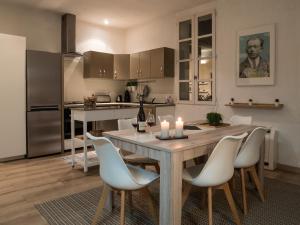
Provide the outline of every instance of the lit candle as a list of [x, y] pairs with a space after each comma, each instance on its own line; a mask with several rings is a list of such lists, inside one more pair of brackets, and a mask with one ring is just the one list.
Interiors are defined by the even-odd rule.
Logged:
[[180, 116], [176, 122], [175, 136], [178, 137], [182, 137], [183, 135], [183, 122], [181, 117]]
[[165, 119], [162, 123], [161, 121], [161, 138], [168, 138], [169, 136], [169, 121], [168, 123]]

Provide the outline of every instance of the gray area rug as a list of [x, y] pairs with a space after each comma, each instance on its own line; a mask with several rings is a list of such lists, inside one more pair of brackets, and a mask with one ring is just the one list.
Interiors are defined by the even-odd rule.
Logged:
[[[240, 209], [241, 203], [241, 197], [239, 189], [234, 194], [234, 195], [240, 214], [242, 224], [247, 225], [300, 225], [300, 186], [280, 182], [275, 180], [267, 179], [265, 186], [267, 194], [266, 202], [262, 203], [259, 199], [257, 192], [254, 190], [248, 190], [248, 200], [249, 212], [247, 216], [243, 215]], [[70, 195], [59, 199], [49, 201], [36, 205], [36, 207], [44, 218], [47, 220], [50, 225], [89, 225], [94, 215], [101, 193], [101, 188], [88, 190], [88, 191]], [[148, 206], [142, 196], [139, 192], [133, 192], [133, 209], [128, 204], [126, 207], [126, 225], [154, 225], [149, 212]], [[183, 209], [182, 220], [182, 224], [189, 225], [208, 224], [207, 215], [207, 208], [199, 208], [201, 200], [198, 192], [193, 192], [189, 197]], [[230, 225], [234, 224], [226, 199], [222, 191], [217, 191], [213, 197], [213, 216], [214, 224], [222, 224]], [[99, 220], [98, 224], [105, 225], [118, 225], [120, 214], [120, 200], [119, 195], [116, 195], [115, 202], [115, 207], [112, 212], [105, 211]], [[158, 183], [150, 187], [158, 202]]]

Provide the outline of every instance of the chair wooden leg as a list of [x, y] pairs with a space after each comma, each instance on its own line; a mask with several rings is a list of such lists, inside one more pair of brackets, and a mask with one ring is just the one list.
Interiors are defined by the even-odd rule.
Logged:
[[149, 199], [149, 206], [150, 212], [154, 220], [155, 224], [156, 224], [160, 223], [158, 221], [158, 214], [156, 210], [156, 208], [157, 208], [153, 197], [150, 192], [148, 188], [145, 188], [141, 189], [142, 193], [146, 196], [145, 197]]
[[227, 182], [226, 184], [224, 184], [223, 188], [226, 198], [228, 202], [233, 215], [234, 220], [237, 225], [240, 225], [241, 224], [235, 203], [232, 196], [229, 185]]
[[158, 163], [157, 163], [154, 165], [157, 173], [160, 174], [160, 167]]
[[186, 201], [187, 200], [192, 187], [192, 185], [190, 183], [184, 182], [183, 188], [182, 201], [182, 207], [183, 207]]
[[212, 187], [208, 187], [208, 219], [209, 225], [213, 225], [212, 212]]
[[261, 183], [259, 179], [256, 171], [255, 166], [254, 166], [250, 168], [249, 169], [250, 175], [255, 184], [256, 187], [259, 193], [260, 197], [263, 203], [265, 200], [263, 190]]
[[241, 182], [242, 194], [243, 210], [243, 211], [246, 216], [248, 211], [247, 204], [247, 192], [246, 187], [245, 172], [244, 168], [242, 168], [240, 169], [241, 177]]
[[126, 195], [124, 190], [122, 190], [121, 193], [121, 205], [120, 220], [120, 225], [125, 225], [125, 199]]
[[104, 184], [103, 189], [100, 200], [99, 201], [97, 209], [94, 217], [92, 223], [92, 225], [96, 225], [98, 219], [101, 214], [102, 211], [104, 207], [104, 205], [107, 199], [108, 195], [110, 191], [109, 185], [108, 187], [106, 184]]

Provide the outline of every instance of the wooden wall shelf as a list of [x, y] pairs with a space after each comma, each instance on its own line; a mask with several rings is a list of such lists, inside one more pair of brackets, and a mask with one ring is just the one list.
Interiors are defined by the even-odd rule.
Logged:
[[229, 106], [235, 108], [246, 108], [263, 109], [282, 109], [284, 105], [282, 104], [277, 105], [279, 106], [275, 106], [275, 104], [259, 103], [253, 103], [251, 106], [247, 103], [236, 103], [232, 104], [225, 104], [225, 106]]

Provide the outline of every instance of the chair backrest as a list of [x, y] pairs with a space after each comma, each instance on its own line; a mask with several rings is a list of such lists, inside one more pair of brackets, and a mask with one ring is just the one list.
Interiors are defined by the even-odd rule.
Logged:
[[252, 117], [250, 116], [243, 116], [235, 115], [231, 117], [230, 122], [231, 125], [251, 125], [252, 123]]
[[174, 116], [169, 114], [170, 115], [166, 115], [158, 116], [158, 119], [160, 123], [165, 120], [171, 124], [175, 123], [175, 119]]
[[264, 140], [267, 131], [268, 130], [262, 127], [259, 127], [254, 129], [248, 137], [245, 142], [242, 146], [240, 150], [235, 161], [235, 167], [246, 167], [255, 165], [259, 160], [260, 156], [260, 154], [261, 146]]
[[118, 122], [118, 130], [133, 129], [132, 123], [135, 119], [136, 122], [136, 118], [131, 118], [133, 119], [119, 119]]
[[193, 179], [193, 184], [200, 186], [216, 186], [225, 183], [232, 178], [234, 171], [234, 162], [238, 151], [244, 138], [247, 136], [247, 132], [243, 134], [238, 136], [227, 136], [221, 139], [215, 147], [213, 151], [209, 157], [204, 167], [198, 176]]
[[100, 176], [105, 183], [114, 188], [124, 190], [129, 190], [139, 188], [139, 186], [130, 172], [122, 158], [117, 148], [113, 144], [110, 140], [104, 137], [97, 137], [93, 136], [89, 133], [86, 133], [87, 137], [93, 140], [93, 145], [96, 151], [100, 164]]

